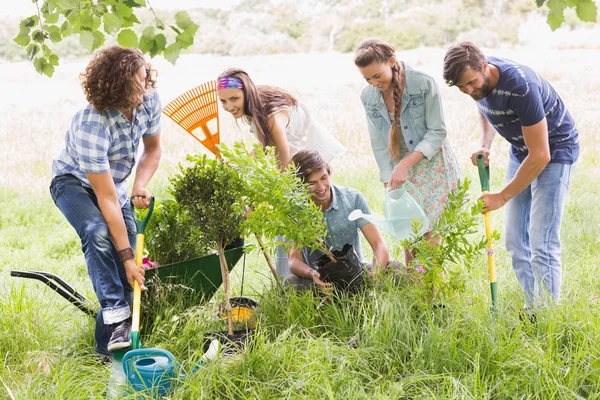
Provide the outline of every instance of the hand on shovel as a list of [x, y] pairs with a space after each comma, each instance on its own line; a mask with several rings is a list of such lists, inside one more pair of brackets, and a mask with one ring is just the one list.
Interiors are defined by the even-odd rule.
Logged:
[[139, 286], [141, 290], [145, 290], [144, 282], [145, 280], [144, 276], [145, 270], [139, 268], [136, 263], [134, 259], [131, 259], [124, 262], [126, 272], [128, 281], [133, 288], [134, 281], [137, 281]]
[[479, 199], [483, 201], [483, 208], [481, 212], [483, 215], [487, 212], [492, 211], [498, 209], [504, 205], [505, 205], [508, 200], [500, 193], [488, 193], [482, 195]]

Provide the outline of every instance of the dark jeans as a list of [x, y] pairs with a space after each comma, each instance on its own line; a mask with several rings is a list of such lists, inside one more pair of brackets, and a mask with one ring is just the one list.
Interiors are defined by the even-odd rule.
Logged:
[[[96, 344], [95, 351], [99, 353], [108, 354], [107, 346], [110, 336], [108, 325], [122, 321], [131, 315], [130, 305], [132, 301], [133, 290], [127, 279], [126, 272], [110, 236], [108, 227], [98, 205], [97, 199], [92, 189], [83, 187], [79, 179], [70, 174], [55, 177], [50, 186], [51, 196], [57, 206], [77, 233], [80, 239], [90, 279], [102, 310], [97, 317], [95, 334]], [[122, 208], [122, 213], [126, 224], [129, 241], [132, 247], [135, 247], [135, 224], [128, 202]]]

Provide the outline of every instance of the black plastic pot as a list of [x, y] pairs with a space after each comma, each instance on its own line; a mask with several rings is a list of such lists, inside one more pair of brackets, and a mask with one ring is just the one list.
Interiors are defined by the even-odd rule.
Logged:
[[332, 252], [336, 261], [331, 261], [326, 254], [321, 257], [315, 262], [316, 268], [324, 282], [333, 283], [336, 289], [345, 291], [354, 292], [358, 290], [363, 285], [365, 270], [352, 245], [346, 243], [341, 251], [335, 250]]

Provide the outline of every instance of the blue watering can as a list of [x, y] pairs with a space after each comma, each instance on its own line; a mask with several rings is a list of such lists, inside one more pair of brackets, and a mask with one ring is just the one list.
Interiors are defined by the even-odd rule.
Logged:
[[[166, 350], [154, 348], [138, 349], [128, 351], [124, 356], [122, 362], [124, 373], [130, 386], [137, 392], [145, 391], [158, 396], [165, 396], [173, 387], [177, 380], [186, 378], [185, 374], [180, 373], [181, 369], [173, 354]], [[219, 340], [213, 340], [210, 345], [207, 351], [196, 364], [191, 372], [192, 374], [202, 365], [207, 361], [216, 357], [219, 350]]]

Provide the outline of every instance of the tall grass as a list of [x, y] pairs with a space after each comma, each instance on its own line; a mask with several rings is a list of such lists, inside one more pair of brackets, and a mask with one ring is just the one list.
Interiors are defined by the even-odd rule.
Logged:
[[[486, 262], [483, 254], [468, 277], [468, 287], [443, 309], [424, 303], [419, 288], [387, 275], [354, 297], [325, 301], [313, 292], [279, 294], [273, 291], [270, 274], [260, 254], [247, 255], [243, 294], [255, 296], [261, 303], [254, 340], [244, 353], [212, 362], [181, 381], [170, 399], [214, 398], [407, 399], [589, 399], [600, 398], [600, 321], [598, 313], [600, 279], [596, 271], [600, 253], [600, 218], [595, 208], [599, 176], [597, 106], [600, 100], [600, 79], [595, 75], [594, 51], [543, 52], [500, 50], [495, 52], [529, 64], [552, 81], [573, 114], [581, 131], [582, 154], [568, 199], [563, 226], [563, 300], [560, 305], [538, 312], [538, 325], [519, 321], [518, 312], [524, 299], [502, 243], [496, 243], [499, 310], [491, 316]], [[24, 64], [0, 64], [1, 87], [6, 88], [0, 116], [0, 166], [0, 399], [75, 399], [103, 397], [110, 370], [92, 356], [94, 321], [38, 282], [10, 278], [10, 269], [41, 270], [56, 273], [91, 299], [95, 299], [76, 234], [51, 201], [48, 191], [51, 158], [60, 148], [71, 116], [84, 102], [75, 80], [84, 63], [65, 64], [51, 81], [37, 76]], [[183, 57], [175, 68], [156, 60], [164, 104], [188, 88], [215, 77], [226, 66], [243, 66], [256, 82], [276, 84], [297, 94], [313, 111], [316, 117], [349, 147], [349, 155], [333, 161], [333, 182], [363, 191], [374, 213], [382, 213], [383, 192], [368, 144], [364, 114], [358, 96], [363, 84], [348, 55], [308, 55], [245, 58]], [[188, 372], [201, 355], [205, 334], [225, 329], [218, 312], [220, 292], [210, 301], [190, 307], [184, 290], [159, 299], [145, 299], [142, 330], [143, 346], [171, 350]], [[457, 91], [441, 86], [450, 141], [467, 177], [476, 182], [475, 168], [466, 161], [478, 138], [473, 102]], [[163, 122], [164, 160], [150, 188], [159, 199], [167, 196], [168, 177], [187, 153], [202, 151], [197, 143], [165, 118]], [[406, 62], [439, 78], [443, 49], [424, 49], [399, 54]], [[508, 145], [497, 139], [492, 154], [492, 188], [501, 188]], [[222, 140], [250, 139], [228, 115], [222, 115]], [[241, 292], [242, 259], [232, 272], [234, 295]], [[401, 247], [385, 236], [394, 258], [401, 259]], [[494, 212], [494, 227], [501, 233], [503, 228], [502, 212]], [[480, 189], [474, 182], [470, 194], [477, 197]]]

